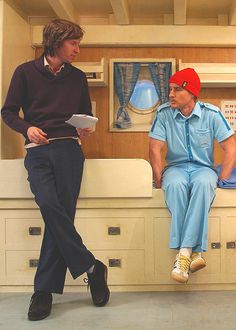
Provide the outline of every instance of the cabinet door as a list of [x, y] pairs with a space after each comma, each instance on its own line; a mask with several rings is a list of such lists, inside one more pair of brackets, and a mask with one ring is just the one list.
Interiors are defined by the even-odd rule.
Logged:
[[[177, 250], [169, 249], [168, 245], [169, 243], [170, 221], [171, 223], [170, 217], [154, 217], [154, 232], [155, 266], [155, 275], [156, 283], [161, 284], [174, 284], [178, 283], [171, 279], [170, 275], [174, 263], [175, 257], [178, 252]], [[209, 242], [208, 246], [209, 248], [207, 253], [203, 253], [207, 263], [207, 267], [197, 272], [190, 275], [188, 283], [190, 284], [205, 283], [215, 283], [219, 282], [220, 276], [220, 263], [221, 249], [211, 249], [211, 244], [215, 242], [220, 242], [220, 217], [213, 217], [209, 216]]]
[[5, 250], [5, 231], [4, 222], [1, 213], [0, 214], [0, 285], [4, 283], [5, 279]]
[[5, 210], [1, 212], [1, 226], [3, 227], [4, 237], [4, 242], [2, 251], [0, 253], [0, 259], [2, 254], [4, 267], [0, 267], [4, 270], [4, 277], [2, 283], [6, 285], [33, 285], [33, 282], [39, 256], [39, 251], [41, 244], [44, 227], [39, 210]]
[[33, 285], [34, 281], [34, 276], [36, 271], [39, 255], [39, 251], [6, 251], [6, 280], [5, 285]]
[[222, 265], [221, 269], [222, 277], [222, 282], [227, 283], [236, 283], [236, 210], [228, 208], [229, 209], [221, 210], [221, 215], [222, 219], [221, 223], [222, 239]]
[[34, 217], [28, 213], [26, 217], [23, 211], [23, 215], [18, 215], [18, 217], [9, 217], [5, 219], [6, 244], [6, 250], [30, 250], [35, 249], [39, 250], [40, 248], [44, 231], [44, 224], [42, 220], [38, 214], [38, 218]]
[[190, 275], [188, 283], [190, 284], [219, 283], [221, 282], [221, 249], [222, 245], [221, 240], [221, 232], [220, 230], [221, 218], [210, 213], [208, 221], [208, 248], [207, 252], [203, 253], [203, 256], [206, 261], [207, 266], [199, 271], [191, 274]]
[[[113, 209], [108, 210], [102, 209], [93, 209], [89, 210], [77, 210], [75, 222], [76, 228], [81, 235], [85, 244], [93, 253], [96, 258], [101, 260], [107, 265], [109, 274], [108, 281], [110, 285], [121, 285], [144, 284], [146, 277], [146, 257], [147, 245], [152, 243], [146, 239], [147, 232], [146, 227], [145, 214], [143, 210], [135, 210], [125, 209], [127, 210]], [[73, 280], [68, 273], [66, 281], [66, 285], [80, 285], [84, 283], [79, 279]]]

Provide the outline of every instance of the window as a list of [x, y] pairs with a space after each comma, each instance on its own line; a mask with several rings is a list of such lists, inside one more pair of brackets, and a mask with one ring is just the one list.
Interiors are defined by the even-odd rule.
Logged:
[[159, 97], [155, 88], [154, 83], [150, 80], [144, 80], [140, 79], [142, 80], [138, 80], [134, 88], [132, 95], [128, 104], [128, 108], [132, 111], [133, 111], [139, 114], [146, 114], [156, 110], [156, 109], [160, 102], [159, 101]]
[[110, 131], [149, 131], [151, 125], [154, 118], [157, 107], [168, 100], [168, 80], [175, 68], [175, 59], [110, 59]]

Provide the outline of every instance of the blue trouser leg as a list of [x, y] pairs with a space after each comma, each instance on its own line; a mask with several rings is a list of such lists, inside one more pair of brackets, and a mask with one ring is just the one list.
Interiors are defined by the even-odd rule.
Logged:
[[82, 174], [84, 157], [79, 145], [74, 140], [66, 140], [53, 142], [46, 146], [29, 149], [25, 161], [25, 165], [28, 171], [30, 185], [36, 201], [40, 209], [45, 225], [45, 231], [41, 249], [39, 263], [35, 278], [35, 290], [39, 290], [58, 293], [62, 293], [63, 291], [66, 269], [68, 267], [74, 279], [94, 265], [95, 259], [91, 252], [87, 250], [82, 241], [73, 224], [77, 200], [79, 193]]
[[185, 164], [168, 168], [163, 175], [163, 189], [165, 192], [166, 202], [172, 217], [170, 235], [170, 248], [180, 249], [182, 247], [191, 247], [195, 251], [201, 252], [207, 250], [208, 224], [208, 214], [215, 195], [215, 191], [217, 180], [217, 175], [212, 169], [192, 164]]
[[175, 248], [179, 247], [181, 240], [181, 235], [186, 213], [188, 208], [189, 198], [189, 182], [188, 177], [185, 170], [181, 168], [171, 167], [164, 172], [163, 179], [163, 183], [162, 187], [165, 192], [165, 197], [167, 206], [170, 211], [172, 218], [170, 232], [170, 248]]
[[43, 238], [40, 255], [39, 262], [35, 276], [34, 283], [34, 288], [36, 292], [36, 290], [54, 293], [62, 293], [63, 291], [67, 266], [56, 245], [52, 236], [51, 235], [49, 230], [45, 227], [44, 237]]
[[189, 246], [193, 248], [193, 251], [199, 252], [207, 250], [208, 240], [208, 214], [210, 210], [211, 205], [215, 196], [215, 190], [217, 182], [217, 174], [211, 169], [206, 167], [202, 167], [197, 169], [190, 173], [190, 197], [189, 204], [182, 233], [182, 240], [181, 247], [187, 247]]

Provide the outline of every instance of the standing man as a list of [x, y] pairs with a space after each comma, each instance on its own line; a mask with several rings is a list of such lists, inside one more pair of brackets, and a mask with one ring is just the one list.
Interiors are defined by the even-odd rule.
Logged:
[[[200, 78], [192, 68], [188, 68], [175, 73], [169, 80], [170, 85], [169, 102], [160, 106], [157, 112], [149, 134], [150, 138], [150, 159], [153, 170], [155, 182], [158, 188], [162, 187], [165, 193], [166, 202], [172, 218], [170, 233], [170, 248], [179, 250], [174, 265], [171, 276], [174, 280], [184, 283], [188, 281], [189, 271], [194, 272], [206, 266], [206, 264], [200, 252], [207, 251], [208, 221], [208, 213], [214, 198], [218, 179], [224, 180], [229, 178], [235, 162], [236, 145], [232, 130], [219, 109], [213, 105], [197, 101], [200, 90]], [[218, 178], [217, 173], [214, 168], [213, 151], [215, 138], [224, 151], [224, 158], [221, 171]], [[163, 171], [161, 159], [161, 152], [165, 144], [167, 145], [166, 167]]]
[[[28, 178], [32, 192], [39, 207], [45, 224], [45, 229], [37, 271], [35, 276], [34, 287], [35, 291], [31, 299], [28, 315], [29, 320], [41, 320], [50, 314], [52, 302], [52, 293], [62, 294], [67, 267], [74, 279], [86, 272], [93, 302], [97, 306], [103, 306], [109, 301], [109, 290], [107, 284], [107, 267], [93, 256], [91, 252], [85, 247], [79, 234], [74, 227], [74, 220], [79, 193], [83, 170], [84, 156], [77, 138], [87, 137], [91, 132], [91, 128], [77, 129], [64, 122], [74, 114], [84, 114], [91, 115], [91, 105], [86, 77], [84, 73], [70, 64], [79, 52], [80, 42], [83, 36], [83, 31], [80, 26], [67, 20], [55, 19], [45, 26], [43, 32], [43, 38], [44, 54], [38, 59], [18, 66], [12, 78], [6, 100], [2, 110], [2, 117], [5, 123], [25, 137], [27, 153], [25, 159], [25, 166], [28, 172]], [[19, 117], [19, 109], [23, 109], [24, 118]]]

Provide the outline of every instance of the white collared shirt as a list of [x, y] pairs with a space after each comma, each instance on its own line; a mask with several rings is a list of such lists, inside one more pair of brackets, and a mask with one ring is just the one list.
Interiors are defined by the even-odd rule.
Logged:
[[61, 65], [59, 69], [55, 72], [50, 65], [47, 60], [46, 56], [44, 56], [44, 67], [46, 67], [51, 72], [55, 75], [56, 75], [60, 72], [61, 72], [62, 69], [64, 69], [65, 65], [64, 63]]

